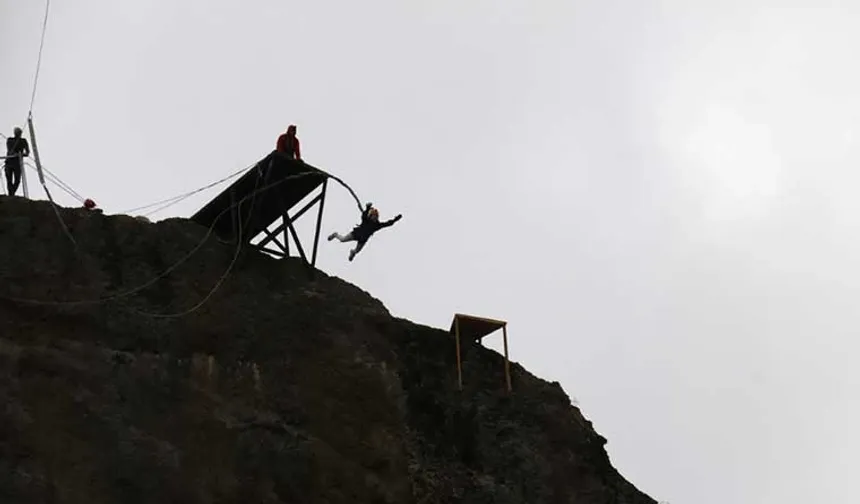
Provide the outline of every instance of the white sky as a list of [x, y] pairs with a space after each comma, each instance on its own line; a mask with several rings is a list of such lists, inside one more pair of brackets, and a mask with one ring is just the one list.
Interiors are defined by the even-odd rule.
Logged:
[[[112, 214], [202, 186], [265, 156], [288, 124], [296, 123], [306, 161], [341, 176], [387, 217], [403, 212], [403, 221], [375, 236], [353, 264], [345, 261], [349, 245], [322, 242], [318, 265], [378, 296], [397, 315], [446, 329], [455, 310], [509, 320], [512, 358], [545, 379], [558, 380], [609, 441], [607, 448], [618, 470], [648, 495], [673, 503], [860, 503], [855, 477], [860, 446], [860, 374], [856, 365], [860, 322], [860, 210], [858, 161], [860, 3], [844, 1], [622, 1], [472, 0], [394, 1], [53, 0], [34, 115], [43, 162], [66, 182]], [[27, 115], [44, 5], [35, 0], [0, 0], [0, 127], [7, 136]], [[348, 230], [359, 218], [347, 191], [332, 185], [323, 230]], [[221, 187], [152, 217], [188, 216]], [[62, 204], [77, 204], [55, 189]], [[42, 197], [31, 174], [31, 192]]]

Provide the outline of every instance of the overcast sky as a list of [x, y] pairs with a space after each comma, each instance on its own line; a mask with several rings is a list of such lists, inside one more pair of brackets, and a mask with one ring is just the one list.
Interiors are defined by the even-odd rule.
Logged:
[[[322, 243], [318, 265], [378, 296], [397, 315], [446, 329], [455, 310], [509, 320], [511, 357], [541, 377], [559, 381], [605, 437], [612, 461], [623, 475], [656, 499], [678, 504], [860, 503], [855, 481], [860, 450], [860, 373], [856, 364], [860, 323], [860, 145], [860, 72], [857, 65], [860, 4], [847, 1], [415, 0], [315, 1], [251, 0], [53, 0], [34, 114], [43, 164], [111, 214], [195, 189], [252, 163], [273, 150], [278, 134], [295, 122], [307, 162], [345, 178], [362, 200], [376, 203], [384, 219], [402, 212], [404, 220], [375, 236], [353, 264], [346, 261], [349, 244]], [[45, 3], [34, 0], [0, 0], [0, 128], [7, 135], [27, 117]], [[324, 231], [348, 231], [359, 217], [348, 192], [333, 185], [325, 208]], [[153, 219], [190, 215], [221, 187], [154, 214]], [[56, 189], [61, 204], [78, 204]], [[42, 198], [31, 173], [31, 194]]]

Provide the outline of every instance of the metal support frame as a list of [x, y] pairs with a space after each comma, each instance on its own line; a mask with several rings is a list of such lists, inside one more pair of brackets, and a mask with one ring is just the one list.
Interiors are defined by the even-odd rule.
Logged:
[[[290, 236], [291, 236], [301, 259], [310, 266], [315, 266], [317, 255], [319, 239], [327, 185], [327, 180], [323, 180], [320, 192], [293, 215], [289, 215], [288, 209], [283, 209], [282, 223], [272, 231], [265, 229], [260, 233], [266, 236], [259, 242], [253, 245], [258, 250], [283, 258], [290, 257]], [[317, 203], [319, 204], [311, 256], [309, 260], [294, 225], [296, 221]], [[278, 249], [268, 247], [272, 242]], [[282, 233], [283, 241], [277, 239]]]

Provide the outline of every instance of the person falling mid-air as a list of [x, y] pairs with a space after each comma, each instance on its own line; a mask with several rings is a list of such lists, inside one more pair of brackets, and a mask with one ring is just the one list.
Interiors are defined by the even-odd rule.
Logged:
[[28, 157], [30, 152], [29, 145], [26, 139], [22, 137], [22, 130], [18, 127], [14, 127], [14, 136], [7, 138], [6, 143], [7, 150], [6, 157], [4, 164], [8, 193], [10, 196], [14, 196], [21, 182], [22, 170], [22, 157]]
[[276, 145], [276, 150], [288, 156], [289, 158], [301, 161], [300, 143], [296, 135], [296, 125], [290, 125], [285, 133], [281, 134], [278, 139]]
[[380, 222], [378, 210], [373, 207], [371, 203], [367, 203], [361, 217], [361, 223], [353, 228], [345, 237], [336, 232], [328, 236], [328, 242], [336, 238], [341, 242], [357, 241], [356, 247], [349, 251], [349, 261], [352, 261], [357, 253], [361, 251], [370, 237], [380, 229], [391, 226], [403, 217], [400, 213], [392, 219], [387, 221]]

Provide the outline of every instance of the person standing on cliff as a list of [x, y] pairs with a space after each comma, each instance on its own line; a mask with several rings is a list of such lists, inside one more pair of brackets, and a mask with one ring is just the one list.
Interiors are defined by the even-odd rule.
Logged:
[[357, 253], [361, 251], [370, 237], [379, 230], [390, 226], [397, 222], [402, 218], [401, 213], [389, 221], [380, 222], [378, 210], [373, 207], [371, 203], [367, 203], [365, 209], [362, 213], [360, 224], [353, 228], [351, 232], [344, 236], [336, 232], [328, 236], [328, 242], [336, 238], [341, 242], [357, 241], [356, 247], [349, 251], [349, 261], [352, 261]]
[[20, 127], [14, 127], [14, 136], [6, 138], [6, 156], [4, 164], [4, 170], [7, 181], [8, 195], [14, 196], [20, 184], [22, 175], [23, 165], [23, 157], [27, 157], [30, 153], [29, 145], [26, 139], [22, 137], [22, 131]]
[[300, 143], [296, 135], [296, 131], [297, 127], [294, 125], [290, 125], [285, 133], [281, 134], [278, 139], [276, 145], [276, 150], [281, 153], [286, 155], [291, 159], [302, 161], [300, 149]]

